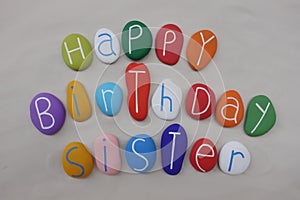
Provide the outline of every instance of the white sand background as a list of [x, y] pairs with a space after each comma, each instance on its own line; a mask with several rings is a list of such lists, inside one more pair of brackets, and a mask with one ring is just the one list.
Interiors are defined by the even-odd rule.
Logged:
[[[21, 199], [42, 200], [65, 199], [209, 199], [290, 199], [299, 199], [300, 193], [299, 153], [300, 149], [299, 119], [300, 51], [300, 2], [296, 0], [274, 1], [231, 1], [191, 1], [187, 0], [177, 1], [105, 1], [99, 0], [87, 1], [61, 0], [41, 1], [25, 0], [27, 1], [2, 0], [0, 4], [0, 45], [1, 64], [0, 105], [0, 200]], [[39, 92], [48, 91], [60, 98], [66, 107], [66, 85], [76, 77], [76, 73], [64, 65], [61, 54], [61, 43], [64, 37], [71, 33], [81, 33], [92, 43], [97, 30], [104, 27], [111, 29], [115, 33], [119, 33], [127, 22], [134, 19], [141, 20], [150, 27], [160, 27], [167, 23], [176, 23], [182, 30], [185, 35], [190, 36], [200, 29], [212, 29], [218, 38], [218, 48], [214, 61], [219, 70], [226, 89], [235, 89], [239, 91], [246, 106], [252, 97], [259, 94], [265, 94], [273, 101], [277, 114], [277, 123], [270, 133], [258, 138], [251, 138], [244, 133], [242, 124], [234, 128], [222, 130], [221, 137], [217, 137], [220, 129], [214, 118], [200, 122], [198, 132], [194, 133], [196, 121], [190, 118], [183, 109], [178, 119], [164, 124], [149, 111], [151, 118], [142, 123], [136, 123], [129, 118], [125, 97], [121, 112], [114, 120], [104, 116], [97, 107], [93, 107], [93, 117], [83, 125], [75, 126], [68, 113], [63, 129], [53, 137], [40, 134], [31, 123], [29, 115], [29, 105], [33, 96]], [[148, 174], [138, 175], [123, 172], [116, 176], [106, 176], [99, 172], [96, 167], [88, 178], [82, 180], [70, 178], [65, 174], [61, 165], [61, 157], [63, 149], [69, 142], [82, 140], [90, 149], [95, 134], [100, 134], [96, 122], [98, 118], [103, 131], [116, 134], [123, 149], [129, 138], [121, 129], [133, 136], [142, 132], [153, 136], [158, 147], [162, 129], [174, 122], [182, 122], [189, 135], [189, 144], [206, 134], [217, 142], [218, 151], [227, 141], [236, 140], [247, 146], [252, 156], [252, 161], [246, 173], [238, 176], [229, 176], [222, 173], [218, 167], [206, 174], [196, 172], [190, 164], [188, 159], [190, 148], [187, 153], [182, 171], [178, 176], [172, 177], [160, 170]], [[94, 90], [98, 83], [99, 74], [105, 67], [95, 56], [92, 65], [79, 75], [88, 92], [91, 100], [94, 103]], [[124, 56], [105, 72], [99, 82], [118, 81], [130, 61]], [[215, 91], [217, 98], [221, 96], [221, 82], [212, 62], [200, 73]], [[182, 79], [171, 73], [161, 73], [159, 66], [155, 67], [148, 64], [154, 82], [167, 77], [174, 78], [182, 88], [185, 97], [188, 87]], [[181, 60], [172, 70], [179, 73], [192, 82], [202, 81], [197, 73], [191, 70], [185, 60]], [[160, 64], [153, 49], [141, 62]], [[128, 171], [128, 165], [122, 156], [122, 170]], [[121, 78], [120, 85], [126, 95], [126, 86]], [[154, 169], [160, 168], [159, 156]], [[152, 86], [151, 95], [156, 88]]]

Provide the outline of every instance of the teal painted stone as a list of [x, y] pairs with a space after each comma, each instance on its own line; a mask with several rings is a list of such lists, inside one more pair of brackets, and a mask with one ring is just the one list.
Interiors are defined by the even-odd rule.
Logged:
[[126, 56], [131, 59], [135, 61], [139, 60], [146, 56], [150, 51], [152, 46], [152, 36], [151, 32], [147, 26], [143, 23], [139, 21], [131, 21], [127, 23], [123, 29], [122, 34], [122, 44], [123, 50]]
[[263, 95], [258, 95], [260, 96], [255, 96], [250, 102], [247, 109], [245, 125], [244, 124], [244, 129], [247, 135], [252, 136], [259, 136], [263, 135], [269, 131], [274, 125], [276, 121], [276, 115], [274, 107], [271, 101], [268, 97]]
[[99, 86], [96, 91], [95, 95], [96, 97], [96, 101], [99, 108], [105, 115], [109, 116], [113, 116], [115, 115], [120, 111], [122, 103], [123, 97], [122, 89], [116, 84], [111, 82], [107, 82]]

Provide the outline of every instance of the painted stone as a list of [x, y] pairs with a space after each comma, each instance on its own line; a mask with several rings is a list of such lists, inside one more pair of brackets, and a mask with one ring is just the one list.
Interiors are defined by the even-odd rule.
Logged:
[[248, 150], [244, 145], [239, 142], [235, 141], [231, 141], [231, 142], [226, 143], [222, 148], [220, 152], [219, 159], [219, 166], [222, 171], [227, 174], [232, 175], [236, 175], [244, 173], [248, 168], [250, 164], [251, 158], [250, 154]]
[[189, 89], [186, 100], [186, 111], [191, 117], [195, 119], [202, 120], [207, 118], [210, 117], [213, 111], [216, 100], [215, 95], [212, 89], [210, 89], [207, 85], [198, 83], [196, 83]]
[[276, 121], [276, 114], [275, 109], [271, 101], [268, 97], [263, 95], [258, 95], [260, 96], [255, 96], [250, 102], [247, 109], [246, 119], [244, 127], [245, 132], [250, 136], [259, 136], [263, 135], [272, 129]]
[[66, 65], [72, 69], [76, 71], [80, 71], [85, 69], [90, 65], [92, 61], [92, 57], [93, 53], [92, 52], [92, 48], [90, 43], [83, 35], [79, 34], [71, 34], [64, 38], [64, 39], [62, 43], [62, 53], [63, 59]]
[[35, 127], [42, 133], [48, 135], [52, 135], [58, 132], [62, 127], [65, 121], [65, 119], [66, 115], [64, 106], [62, 102], [55, 96], [49, 93], [38, 93], [32, 100], [30, 104], [30, 114], [31, 120]]
[[96, 164], [99, 170], [105, 174], [112, 175], [118, 174], [120, 172], [121, 166], [120, 148], [119, 143], [117, 137], [111, 134], [102, 134], [96, 138], [94, 145]]
[[62, 163], [65, 173], [71, 177], [78, 178], [84, 178], [90, 175], [93, 169], [93, 164], [94, 164], [92, 155], [90, 153], [81, 142], [72, 142], [65, 147], [62, 157]]
[[181, 30], [177, 25], [173, 24], [167, 24], [160, 28], [156, 36], [155, 44], [155, 48], [156, 54], [159, 60], [164, 63], [170, 65], [174, 65], [179, 61], [183, 44], [183, 35]]
[[166, 120], [172, 120], [176, 118], [180, 110], [181, 106], [182, 96], [182, 92], [180, 88], [174, 83], [170, 80], [168, 79], [164, 79], [159, 85], [155, 91], [152, 97], [152, 108], [155, 114], [160, 118]]
[[79, 122], [85, 121], [86, 120], [91, 116], [92, 110], [88, 95], [83, 85], [78, 81], [73, 80], [68, 84], [67, 89], [67, 99], [68, 109], [70, 114], [73, 119]]
[[139, 173], [143, 173], [147, 172], [152, 169], [155, 163], [156, 159], [156, 148], [155, 143], [151, 137], [145, 134], [140, 134], [131, 138], [128, 142], [126, 146], [126, 159], [129, 166], [132, 170]]
[[165, 172], [170, 175], [177, 175], [181, 170], [183, 163], [187, 147], [187, 135], [185, 130], [181, 125], [177, 124], [173, 124], [169, 126], [164, 130], [164, 131], [161, 138], [161, 150], [162, 162], [162, 166]]
[[237, 91], [233, 90], [229, 90], [224, 93], [220, 98], [217, 104], [215, 114], [216, 114], [216, 118], [219, 124], [225, 127], [233, 127], [239, 125], [242, 120], [244, 116], [244, 107], [242, 99], [240, 95]]
[[190, 162], [193, 167], [198, 171], [203, 173], [211, 171], [215, 166], [217, 163], [218, 157], [218, 153], [216, 148], [213, 142], [210, 140], [206, 138], [202, 138], [198, 140], [197, 140], [193, 146], [190, 155]]
[[122, 90], [117, 84], [110, 82], [108, 82], [103, 84], [98, 87], [95, 94], [96, 98], [96, 101], [99, 108], [105, 115], [109, 116], [113, 116], [119, 113], [119, 111], [120, 111], [123, 99], [123, 95]]
[[136, 61], [141, 59], [147, 55], [150, 51], [152, 46], [152, 34], [148, 27], [143, 23], [139, 21], [134, 20], [127, 23], [124, 28], [122, 32], [122, 44], [123, 50], [126, 56], [132, 60]]
[[97, 32], [94, 39], [94, 49], [96, 54], [100, 61], [104, 62], [102, 63], [111, 64], [113, 63], [119, 58], [120, 54], [120, 46], [119, 41], [115, 34], [110, 30], [105, 28], [102, 28], [97, 31]]
[[190, 66], [193, 70], [200, 70], [207, 66], [209, 63], [213, 58], [216, 52], [217, 48], [217, 39], [215, 34], [209, 30], [201, 30], [192, 35], [189, 41], [187, 46], [186, 53], [187, 59]]
[[129, 64], [127, 68], [126, 69], [126, 73], [125, 75], [128, 94], [127, 98], [128, 108], [131, 115], [135, 120], [141, 121], [145, 119], [147, 117], [148, 113], [148, 103], [150, 88], [150, 74], [148, 68], [142, 63], [138, 63], [132, 62], [134, 63]]

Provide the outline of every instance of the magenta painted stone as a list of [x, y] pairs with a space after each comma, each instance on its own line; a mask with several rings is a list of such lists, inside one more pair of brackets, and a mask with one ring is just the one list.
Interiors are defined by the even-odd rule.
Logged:
[[102, 134], [96, 138], [94, 145], [96, 163], [99, 170], [105, 174], [112, 175], [118, 174], [120, 172], [121, 166], [121, 160], [119, 143], [117, 137], [111, 134]]
[[55, 96], [49, 93], [38, 93], [32, 100], [30, 104], [30, 114], [31, 120], [35, 127], [42, 133], [48, 135], [52, 135], [58, 132], [64, 124], [66, 115], [64, 106], [62, 102]]

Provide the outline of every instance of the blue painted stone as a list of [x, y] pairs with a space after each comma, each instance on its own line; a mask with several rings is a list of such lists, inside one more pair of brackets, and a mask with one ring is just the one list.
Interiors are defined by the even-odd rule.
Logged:
[[30, 114], [31, 120], [35, 127], [42, 133], [46, 135], [52, 135], [58, 132], [62, 127], [65, 121], [65, 119], [66, 115], [64, 106], [62, 102], [55, 96], [49, 93], [38, 93], [32, 100], [30, 104]]
[[99, 108], [105, 115], [109, 116], [113, 116], [117, 114], [120, 111], [122, 103], [123, 95], [122, 90], [117, 84], [110, 82], [108, 82], [101, 85], [97, 88], [95, 96], [96, 96], [96, 101]]
[[177, 175], [181, 170], [185, 155], [187, 147], [187, 136], [186, 132], [182, 126], [178, 124], [173, 124], [169, 126], [164, 130], [164, 131], [161, 138], [161, 150], [162, 162], [162, 166], [165, 172], [170, 175]]
[[128, 142], [126, 146], [126, 159], [129, 166], [133, 171], [140, 173], [144, 173], [148, 171], [154, 166], [156, 159], [156, 148], [155, 143], [151, 137], [145, 134], [140, 134], [131, 138]]

